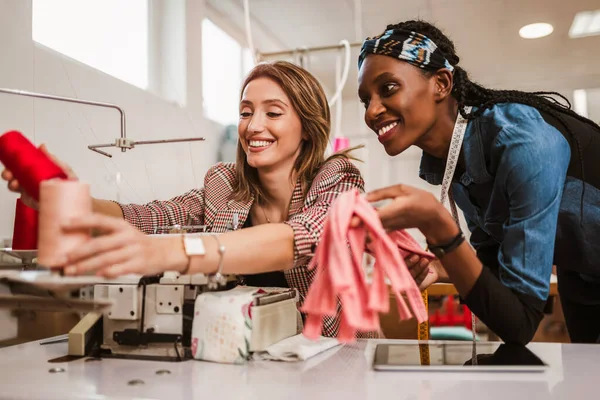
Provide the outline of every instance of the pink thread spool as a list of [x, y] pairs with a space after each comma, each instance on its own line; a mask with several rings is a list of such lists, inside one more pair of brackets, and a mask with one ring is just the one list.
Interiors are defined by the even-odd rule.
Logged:
[[336, 137], [334, 141], [334, 152], [336, 152], [341, 151], [350, 147], [350, 143], [349, 138], [345, 137]]
[[52, 268], [62, 267], [68, 253], [87, 241], [91, 236], [89, 230], [66, 232], [62, 230], [62, 225], [73, 218], [92, 214], [92, 203], [88, 184], [77, 181], [55, 180], [47, 180], [40, 184], [38, 248], [38, 263], [42, 266]]

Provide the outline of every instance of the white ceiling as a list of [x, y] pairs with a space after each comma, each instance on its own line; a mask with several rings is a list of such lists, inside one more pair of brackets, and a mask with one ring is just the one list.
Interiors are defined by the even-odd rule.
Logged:
[[[600, 87], [600, 36], [572, 39], [567, 36], [574, 16], [579, 11], [600, 9], [600, 0], [362, 0], [362, 36], [371, 36], [382, 32], [387, 24], [409, 19], [421, 18], [437, 24], [456, 44], [462, 66], [478, 81], [489, 86], [531, 89], [548, 89], [567, 91], [576, 88]], [[354, 17], [354, 0], [249, 0], [257, 50], [262, 52], [275, 50], [336, 44], [343, 39], [358, 41]], [[336, 52], [318, 53], [310, 57], [308, 68], [319, 77], [327, 88], [333, 89]], [[534, 22], [548, 22], [554, 26], [554, 32], [549, 37], [526, 41], [518, 36], [519, 27]], [[244, 27], [241, 19], [242, 0], [207, 0], [209, 6], [226, 13], [239, 26]], [[356, 59], [358, 50], [354, 49], [352, 57], [348, 84], [344, 94], [349, 96], [356, 94]]]

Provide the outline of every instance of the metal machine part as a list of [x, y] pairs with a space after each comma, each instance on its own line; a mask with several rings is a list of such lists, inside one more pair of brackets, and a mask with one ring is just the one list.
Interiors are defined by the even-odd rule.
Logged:
[[0, 249], [0, 252], [14, 258], [19, 260], [20, 262], [13, 263], [9, 264], [3, 264], [2, 269], [16, 269], [31, 270], [37, 268], [37, 250], [16, 250], [9, 247]]
[[116, 138], [113, 143], [90, 145], [87, 147], [93, 151], [108, 157], [112, 157], [112, 155], [98, 148], [114, 147], [119, 148], [124, 152], [129, 149], [133, 149], [136, 145], [155, 144], [183, 142], [198, 141], [205, 141], [203, 137], [186, 138], [168, 139], [141, 141], [135, 141], [126, 137], [126, 120], [125, 111], [120, 107], [114, 104], [61, 96], [52, 95], [48, 94], [31, 92], [20, 90], [4, 88], [0, 88], [0, 93], [12, 94], [16, 95], [74, 103], [116, 109], [120, 115], [120, 137]]
[[[199, 295], [209, 291], [207, 276], [200, 274], [182, 276], [175, 272], [168, 272], [159, 277], [146, 277], [134, 282], [130, 280], [102, 282], [94, 286], [94, 301], [112, 303], [111, 307], [86, 317], [69, 333], [69, 356], [94, 355], [100, 357], [123, 358], [168, 361], [181, 361], [191, 358], [191, 339], [196, 300]], [[272, 344], [272, 340], [284, 338], [297, 333], [297, 320], [296, 311], [297, 291], [293, 289], [280, 293], [266, 293], [255, 298], [255, 328], [253, 332], [252, 348], [256, 350]], [[219, 290], [229, 290], [236, 284], [231, 278], [229, 284]]]
[[[94, 301], [112, 302], [112, 307], [102, 311], [102, 324], [89, 327], [102, 330], [97, 348], [97, 355], [105, 357], [144, 359], [171, 361], [180, 361], [190, 358], [189, 352], [195, 300], [198, 295], [207, 290], [208, 278], [204, 274], [182, 275], [176, 272], [165, 272], [162, 276], [146, 277], [132, 281], [124, 279], [101, 283], [94, 286]], [[80, 356], [83, 349], [89, 349], [89, 345], [78, 345], [77, 350]], [[92, 338], [96, 336], [88, 334], [87, 337]], [[221, 289], [232, 287], [228, 286]]]

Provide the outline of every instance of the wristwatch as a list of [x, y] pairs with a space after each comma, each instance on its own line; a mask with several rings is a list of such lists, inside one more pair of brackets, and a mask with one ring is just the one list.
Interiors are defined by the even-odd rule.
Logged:
[[188, 262], [184, 270], [185, 271], [180, 272], [180, 275], [187, 275], [191, 264], [190, 260], [191, 256], [202, 255], [206, 254], [204, 243], [201, 237], [197, 236], [193, 236], [185, 234], [181, 235], [185, 253], [188, 258]]
[[459, 231], [458, 235], [457, 235], [447, 243], [435, 246], [430, 245], [427, 241], [428, 250], [432, 253], [439, 259], [440, 259], [445, 255], [451, 252], [461, 245], [465, 241], [465, 237], [462, 231]]
[[199, 236], [194, 236], [183, 234], [183, 242], [185, 250], [186, 255], [190, 256], [201, 255], [205, 255], [206, 253], [205, 247], [202, 238]]

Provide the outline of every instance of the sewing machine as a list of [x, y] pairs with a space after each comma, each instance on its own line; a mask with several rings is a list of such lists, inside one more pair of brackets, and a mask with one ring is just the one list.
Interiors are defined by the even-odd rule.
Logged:
[[111, 303], [110, 307], [103, 310], [89, 313], [69, 332], [69, 354], [79, 356], [87, 355], [93, 352], [100, 357], [119, 357], [143, 359], [180, 360], [186, 358], [185, 351], [189, 348], [195, 297], [205, 289], [207, 280], [205, 275], [183, 276], [173, 273], [165, 273], [163, 277], [149, 277], [127, 276], [114, 280], [95, 284], [93, 288], [93, 299], [98, 302], [107, 301]]
[[[69, 356], [88, 356], [179, 361], [191, 358], [190, 344], [196, 297], [209, 290], [207, 276], [202, 274], [182, 276], [175, 272], [167, 272], [160, 276], [149, 277], [136, 275], [128, 275], [112, 280], [91, 276], [65, 277], [47, 270], [13, 271], [0, 271], [0, 282], [9, 286], [12, 294], [0, 296], [0, 307], [25, 309], [62, 311], [73, 310], [83, 311], [81, 320], [68, 334]], [[259, 296], [253, 312], [254, 328], [252, 334], [251, 351], [263, 350], [270, 345], [297, 333], [299, 328], [296, 305], [297, 293], [295, 289], [283, 290]], [[218, 290], [227, 290], [234, 286], [235, 278], [229, 276], [227, 285]]]
[[[228, 290], [236, 285], [236, 277], [229, 276], [225, 285], [214, 288], [205, 274], [181, 275], [176, 272], [166, 272], [159, 276], [127, 275], [111, 280], [93, 276], [66, 277], [38, 266], [35, 261], [37, 251], [28, 251], [22, 255], [22, 270], [0, 271], [0, 283], [9, 284], [12, 295], [0, 295], [0, 307], [28, 309], [77, 310], [82, 311], [80, 322], [68, 333], [69, 355], [74, 356], [94, 355], [100, 357], [113, 357], [178, 361], [190, 358], [191, 335], [196, 298], [204, 292]], [[298, 295], [295, 289], [281, 290], [260, 295], [254, 303], [252, 339], [250, 349], [254, 351], [264, 350], [267, 346], [297, 333], [301, 322], [296, 306]], [[152, 236], [162, 236], [161, 231], [176, 234], [197, 231], [192, 235], [206, 235], [205, 226], [188, 226], [175, 225], [156, 228]], [[5, 253], [15, 256], [15, 252], [4, 249]]]
[[[88, 313], [69, 333], [69, 354], [76, 356], [93, 354], [100, 357], [111, 357], [179, 361], [191, 358], [190, 350], [193, 318], [201, 318], [195, 311], [196, 297], [209, 290], [207, 276], [200, 274], [183, 276], [173, 272], [167, 272], [161, 277], [126, 277], [94, 286], [94, 300], [99, 302], [106, 301], [112, 303], [111, 307], [99, 312]], [[261, 296], [253, 315], [254, 327], [251, 346], [252, 351], [263, 350], [270, 345], [297, 333], [298, 325], [296, 304], [297, 294], [295, 288]], [[230, 277], [229, 284], [219, 290], [226, 290], [234, 286], [234, 280]], [[267, 312], [261, 314], [261, 307], [270, 308]]]

